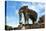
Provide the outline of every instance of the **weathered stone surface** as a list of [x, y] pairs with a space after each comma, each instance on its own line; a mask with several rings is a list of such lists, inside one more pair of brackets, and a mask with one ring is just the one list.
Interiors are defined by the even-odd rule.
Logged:
[[19, 25], [19, 29], [33, 29], [40, 28], [44, 28], [46, 26], [43, 24], [21, 24], [23, 25]]

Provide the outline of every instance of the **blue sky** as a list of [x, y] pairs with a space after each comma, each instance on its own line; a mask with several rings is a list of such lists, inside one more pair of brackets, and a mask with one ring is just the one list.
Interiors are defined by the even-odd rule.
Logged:
[[[44, 3], [31, 2], [25, 2], [13, 1], [8, 1], [7, 4], [6, 17], [7, 21], [7, 25], [15, 27], [19, 24], [19, 17], [18, 12], [21, 6], [25, 6], [28, 5], [28, 8], [31, 9], [35, 10], [38, 14], [38, 17], [40, 17], [45, 14], [44, 11], [45, 13], [44, 7]], [[31, 20], [30, 23], [32, 23]], [[23, 19], [22, 18], [22, 20], [23, 20]]]

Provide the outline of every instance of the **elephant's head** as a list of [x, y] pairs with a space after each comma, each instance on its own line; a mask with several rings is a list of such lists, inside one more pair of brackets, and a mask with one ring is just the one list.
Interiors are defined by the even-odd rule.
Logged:
[[21, 7], [19, 11], [23, 12], [25, 10], [29, 7], [28, 6], [24, 6], [22, 7]]

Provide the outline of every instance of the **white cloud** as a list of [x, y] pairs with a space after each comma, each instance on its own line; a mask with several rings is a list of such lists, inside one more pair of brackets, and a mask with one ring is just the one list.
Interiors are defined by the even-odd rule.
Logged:
[[19, 11], [18, 8], [15, 12], [16, 15], [19, 16]]
[[18, 27], [19, 24], [11, 24], [9, 23], [6, 25], [11, 26], [14, 28], [14, 27]]
[[15, 19], [17, 18], [15, 17], [10, 17], [6, 16], [7, 19], [6, 20], [7, 23], [5, 23], [9, 26], [16, 27], [18, 27], [19, 23], [19, 21]]

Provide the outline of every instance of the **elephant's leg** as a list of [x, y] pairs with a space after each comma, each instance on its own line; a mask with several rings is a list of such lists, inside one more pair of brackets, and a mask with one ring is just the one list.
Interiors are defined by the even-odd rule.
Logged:
[[29, 19], [27, 19], [27, 24], [29, 24]]
[[24, 17], [25, 15], [25, 23], [28, 24], [29, 24], [29, 14], [25, 14]]
[[36, 19], [37, 21], [37, 16], [33, 15], [35, 16], [31, 15], [30, 14], [30, 19], [31, 19], [33, 24], [35, 24]]
[[25, 25], [26, 23], [26, 14], [24, 14], [24, 15]]
[[35, 23], [34, 19], [33, 22], [32, 20], [33, 24]]
[[29, 24], [29, 20], [25, 15], [25, 24]]
[[34, 18], [31, 14], [30, 16], [30, 20], [31, 18], [33, 25], [34, 23]]
[[21, 12], [20, 14], [19, 12], [19, 23], [22, 24], [21, 20], [22, 16]]
[[34, 25], [35, 23], [37, 18], [34, 17], [32, 20], [34, 21], [32, 21]]
[[29, 15], [27, 14], [26, 17], [26, 21], [28, 25], [29, 23]]

